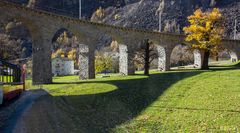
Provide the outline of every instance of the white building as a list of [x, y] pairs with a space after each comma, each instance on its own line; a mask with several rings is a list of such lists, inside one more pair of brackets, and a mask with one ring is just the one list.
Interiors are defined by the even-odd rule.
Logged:
[[58, 57], [53, 59], [52, 60], [52, 72], [54, 76], [63, 76], [70, 75], [74, 75], [74, 61], [67, 59], [69, 58], [64, 58]]

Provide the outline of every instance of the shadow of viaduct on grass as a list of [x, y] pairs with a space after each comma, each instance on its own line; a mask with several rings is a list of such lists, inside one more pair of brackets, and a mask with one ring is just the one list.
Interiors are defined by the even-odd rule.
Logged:
[[[85, 132], [107, 132], [111, 131], [111, 129], [136, 117], [149, 106], [161, 96], [167, 89], [176, 83], [184, 79], [197, 75], [205, 71], [193, 71], [185, 70], [187, 71], [178, 72], [174, 71], [167, 73], [153, 74], [146, 78], [122, 80], [93, 81], [77, 82], [58, 82], [52, 83], [58, 85], [64, 85], [73, 84], [75, 85], [87, 83], [102, 83], [116, 86], [117, 89], [109, 92], [96, 94], [72, 95], [53, 96], [49, 94], [40, 99], [39, 102], [44, 101], [48, 104], [40, 106], [47, 115], [48, 119], [44, 119], [43, 121], [39, 118], [39, 122], [37, 128], [40, 128], [37, 130], [41, 132], [51, 131], [48, 129], [44, 128], [42, 123], [46, 122], [49, 119], [54, 119], [57, 117], [63, 118], [56, 121], [59, 123], [71, 125], [70, 127], [64, 127], [55, 126], [51, 127], [51, 130], [58, 131]], [[239, 67], [222, 68], [217, 68], [212, 71], [229, 70], [239, 68]], [[63, 113], [56, 114], [52, 112], [54, 110], [62, 110]], [[69, 123], [66, 123], [67, 119], [71, 119]], [[42, 117], [36, 114], [34, 117]], [[56, 108], [54, 108], [56, 104]], [[68, 115], [64, 116], [61, 115]]]
[[[71, 114], [75, 114], [74, 117], [76, 123], [78, 123], [78, 127], [79, 131], [90, 132], [107, 132], [111, 129], [136, 117], [149, 106], [161, 96], [169, 87], [182, 80], [190, 77], [195, 76], [206, 71], [193, 71], [185, 70], [187, 71], [178, 72], [174, 71], [167, 73], [153, 74], [146, 78], [135, 79], [123, 80], [99, 81], [73, 82], [74, 83], [61, 82], [57, 82], [53, 84], [72, 84], [95, 83], [101, 83], [113, 85], [117, 87], [117, 89], [109, 92], [97, 94], [80, 95], [64, 96], [59, 97], [65, 105], [73, 107], [75, 111], [71, 112]], [[240, 68], [237, 66], [230, 67], [222, 67], [224, 68], [216, 67], [211, 69], [210, 71], [217, 71], [237, 69]], [[53, 100], [57, 98], [51, 96], [52, 97], [49, 98]], [[77, 120], [81, 120], [80, 124]]]
[[[85, 128], [80, 130], [88, 132], [108, 132], [108, 130], [117, 126], [132, 119], [140, 114], [146, 108], [150, 105], [160, 96], [172, 85], [186, 78], [191, 77], [197, 75], [201, 73], [201, 71], [195, 71], [193, 72], [175, 72], [156, 74], [151, 75], [147, 78], [136, 79], [124, 80], [100, 81], [86, 82], [65, 83], [57, 82], [53, 84], [72, 84], [95, 83], [101, 83], [113, 85], [117, 87], [117, 89], [113, 91], [104, 93], [97, 94], [68, 96], [60, 96], [65, 103], [65, 105], [69, 105], [73, 107], [77, 112], [75, 117], [82, 121], [81, 126]], [[53, 100], [57, 97], [51, 97]]]

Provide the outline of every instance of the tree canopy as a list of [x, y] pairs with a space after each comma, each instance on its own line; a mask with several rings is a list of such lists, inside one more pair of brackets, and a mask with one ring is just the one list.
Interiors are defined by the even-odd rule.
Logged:
[[194, 42], [192, 43], [191, 43], [191, 47], [195, 49], [206, 50], [212, 52], [216, 52], [220, 47], [220, 42], [222, 39], [224, 31], [223, 24], [223, 20], [222, 15], [219, 10], [220, 9], [214, 8], [213, 10], [208, 12], [204, 12], [200, 9], [196, 10], [193, 15], [189, 16], [188, 19], [190, 26], [186, 27], [183, 29], [186, 34], [187, 34], [186, 41], [189, 42]]
[[185, 40], [190, 43], [191, 48], [200, 50], [203, 54], [203, 58], [201, 66], [201, 69], [209, 69], [208, 64], [210, 53], [215, 54], [221, 49], [222, 49], [220, 43], [223, 37], [224, 32], [223, 19], [222, 14], [221, 14], [219, 9], [215, 8], [211, 11], [204, 12], [200, 9], [196, 10], [193, 15], [189, 16], [188, 19], [190, 25], [186, 27], [183, 29], [187, 36]]

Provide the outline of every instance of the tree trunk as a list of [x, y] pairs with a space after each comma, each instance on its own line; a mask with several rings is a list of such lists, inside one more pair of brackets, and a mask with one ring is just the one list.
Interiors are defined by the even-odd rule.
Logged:
[[148, 39], [146, 42], [145, 53], [145, 60], [144, 71], [144, 75], [149, 75], [150, 63], [149, 61], [150, 57], [150, 47], [149, 49], [150, 46], [149, 41], [148, 43]]
[[219, 61], [218, 53], [216, 53], [215, 60], [218, 61]]
[[209, 68], [208, 64], [209, 62], [210, 51], [208, 50], [203, 52], [205, 53], [204, 54], [201, 68], [203, 70], [208, 70]]

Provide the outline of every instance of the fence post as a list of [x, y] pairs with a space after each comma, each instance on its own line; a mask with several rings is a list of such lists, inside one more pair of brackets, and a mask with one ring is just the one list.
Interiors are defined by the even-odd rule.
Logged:
[[21, 71], [21, 81], [23, 84], [23, 91], [25, 91], [26, 87], [25, 89], [25, 85], [26, 71], [26, 64], [24, 64], [23, 66], [22, 64]]
[[3, 85], [0, 81], [0, 106], [3, 102]]

